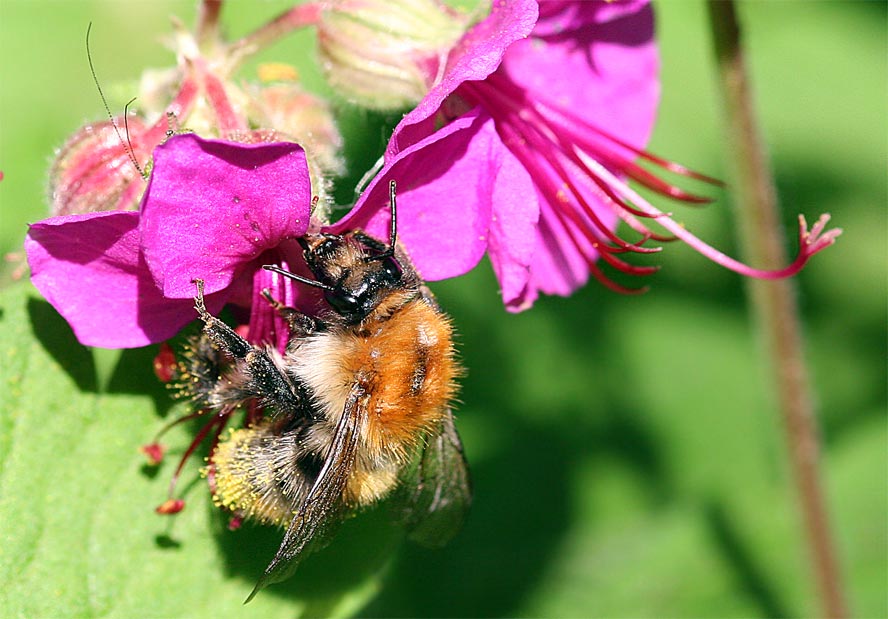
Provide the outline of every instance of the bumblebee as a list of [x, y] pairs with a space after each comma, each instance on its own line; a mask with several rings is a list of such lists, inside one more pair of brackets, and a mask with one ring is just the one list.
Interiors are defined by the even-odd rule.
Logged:
[[205, 327], [187, 355], [190, 380], [183, 382], [197, 406], [220, 414], [256, 400], [266, 411], [260, 420], [231, 434], [217, 447], [210, 464], [216, 502], [237, 516], [287, 528], [282, 543], [248, 600], [265, 586], [290, 577], [300, 561], [324, 536], [324, 529], [349, 514], [395, 494], [404, 524], [412, 539], [433, 547], [445, 543], [458, 531], [471, 500], [470, 483], [463, 451], [450, 408], [460, 370], [455, 357], [451, 325], [397, 242], [395, 183], [390, 186], [391, 229], [388, 244], [359, 231], [342, 234], [309, 234], [299, 239], [307, 266], [316, 279], [305, 278], [273, 265], [262, 267], [322, 291], [330, 310], [320, 317], [309, 316], [275, 301], [266, 289], [262, 295], [287, 322], [290, 333], [286, 352], [250, 344], [223, 322], [206, 311], [200, 279], [194, 305]]

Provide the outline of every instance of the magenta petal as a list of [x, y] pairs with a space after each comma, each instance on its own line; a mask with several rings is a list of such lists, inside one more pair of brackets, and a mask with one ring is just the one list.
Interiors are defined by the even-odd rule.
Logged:
[[389, 226], [388, 199], [389, 180], [397, 181], [398, 225], [399, 240], [406, 248], [422, 277], [427, 280], [439, 280], [464, 274], [477, 265], [487, 248], [494, 196], [502, 149], [501, 143], [490, 118], [476, 110], [461, 117], [400, 154], [382, 170], [368, 187], [351, 213], [330, 229], [335, 232], [359, 228], [380, 239], [387, 239]]
[[560, 2], [543, 4], [539, 23], [529, 38], [512, 44], [504, 58], [502, 67], [512, 81], [526, 89], [532, 98], [567, 110], [593, 126], [609, 131], [634, 146], [643, 147], [647, 142], [654, 124], [659, 96], [659, 57], [654, 35], [653, 10], [647, 2]]
[[511, 0], [507, 2], [494, 2], [489, 16], [468, 31], [449, 54], [443, 77], [438, 83], [433, 86], [417, 107], [405, 116], [396, 128], [387, 148], [386, 159], [392, 158], [399, 152], [414, 144], [434, 131], [431, 119], [446, 98], [464, 81], [483, 80], [498, 68], [507, 49], [516, 41], [527, 37], [536, 22], [538, 11], [537, 3], [533, 0]]
[[521, 305], [528, 286], [531, 265], [536, 247], [536, 230], [540, 214], [538, 195], [530, 174], [505, 145], [500, 142], [500, 147], [496, 154], [496, 179], [493, 188], [493, 214], [490, 229], [488, 253], [499, 283], [504, 303], [508, 306]]
[[[552, 215], [549, 205], [543, 201], [540, 225], [537, 231], [536, 248], [530, 276], [530, 284], [523, 300], [523, 308], [516, 303], [510, 310], [516, 311], [528, 307], [540, 291], [550, 295], [568, 296], [588, 281], [590, 256], [596, 255], [593, 249], [581, 241], [578, 233], [571, 237], [559, 218]], [[576, 243], [570, 241], [571, 238], [577, 239]]]
[[284, 239], [303, 236], [308, 227], [312, 194], [305, 155], [301, 147], [292, 143], [246, 144], [202, 139], [193, 134], [183, 134], [172, 138], [155, 150], [152, 177], [142, 202], [141, 243], [146, 262], [157, 284], [168, 298], [191, 298], [194, 293], [194, 278], [204, 279], [207, 293], [225, 289], [245, 266], [267, 249], [275, 247]]
[[[139, 215], [134, 212], [103, 212], [52, 218], [32, 225], [25, 240], [25, 247], [34, 285], [69, 323], [82, 344], [107, 348], [126, 348], [142, 346], [170, 338], [196, 316], [192, 300], [172, 300], [164, 298], [140, 256], [138, 227]], [[222, 307], [217, 301], [207, 303], [215, 308]]]

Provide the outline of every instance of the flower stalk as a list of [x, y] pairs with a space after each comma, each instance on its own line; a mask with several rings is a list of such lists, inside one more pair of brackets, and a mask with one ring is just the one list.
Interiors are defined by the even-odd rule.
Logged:
[[322, 6], [318, 3], [312, 2], [294, 6], [230, 45], [232, 50], [237, 50], [233, 53], [241, 63], [253, 53], [266, 48], [278, 40], [296, 30], [317, 24]]
[[[765, 280], [749, 279], [750, 300], [773, 373], [793, 475], [800, 501], [806, 532], [808, 551], [822, 606], [821, 615], [832, 618], [848, 617], [848, 612], [841, 576], [830, 528], [826, 500], [819, 469], [819, 440], [812, 397], [804, 355], [801, 329], [793, 282], [789, 280]], [[774, 181], [761, 139], [752, 99], [750, 80], [746, 70], [738, 20], [733, 0], [710, 0], [708, 6], [723, 97], [729, 143], [735, 156], [731, 158], [738, 206], [735, 210], [742, 236], [741, 243], [749, 261], [771, 269], [787, 262], [783, 236], [780, 231], [779, 210]], [[822, 227], [818, 221], [811, 235], [816, 239]]]
[[203, 0], [199, 6], [195, 38], [198, 44], [202, 46], [208, 43], [214, 42], [218, 36], [219, 17], [222, 6], [222, 0]]

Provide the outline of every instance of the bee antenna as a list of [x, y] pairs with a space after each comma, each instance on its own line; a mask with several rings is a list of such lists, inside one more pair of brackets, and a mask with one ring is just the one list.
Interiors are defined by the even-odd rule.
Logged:
[[288, 271], [287, 271], [276, 265], [263, 265], [262, 268], [302, 283], [328, 291], [333, 292], [334, 288], [333, 287], [318, 281], [308, 279]]
[[90, 48], [90, 35], [92, 22], [89, 22], [86, 35], [86, 52], [90, 71], [106, 112], [117, 135], [121, 143], [124, 147], [133, 165], [143, 179], [145, 175], [135, 156], [131, 143], [129, 139], [128, 124], [126, 120], [126, 108], [136, 99], [132, 99], [125, 107], [124, 112], [124, 120], [126, 128], [127, 139], [125, 141], [112, 114], [106, 98], [98, 80], [91, 55]]
[[391, 217], [389, 243], [388, 249], [381, 253], [364, 259], [367, 262], [378, 261], [386, 259], [394, 256], [397, 239], [396, 192], [396, 180], [390, 180], [390, 207]]
[[135, 96], [124, 105], [124, 126], [126, 138], [126, 141], [131, 160], [134, 164], [139, 172], [144, 177], [145, 175], [138, 164], [133, 154], [134, 150], [131, 143], [130, 134], [128, 127], [128, 112], [129, 106], [136, 100]]
[[396, 200], [396, 180], [390, 180], [390, 209], [391, 213], [390, 236], [389, 243], [390, 247], [388, 251], [393, 256], [397, 239]]
[[174, 111], [166, 111], [167, 126], [167, 130], [165, 133], [165, 137], [168, 139], [176, 134], [179, 129], [178, 122], [178, 118]]

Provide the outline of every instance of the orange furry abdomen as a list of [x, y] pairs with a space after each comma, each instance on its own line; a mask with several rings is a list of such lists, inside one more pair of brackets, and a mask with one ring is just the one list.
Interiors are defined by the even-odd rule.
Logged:
[[459, 372], [454, 356], [451, 329], [447, 318], [420, 299], [409, 303], [386, 320], [372, 323], [367, 330], [355, 333], [346, 364], [350, 373], [365, 386], [368, 395], [366, 440], [370, 448], [378, 453], [387, 451], [403, 458], [416, 445], [423, 430], [432, 429], [440, 420], [455, 395], [455, 379]]

